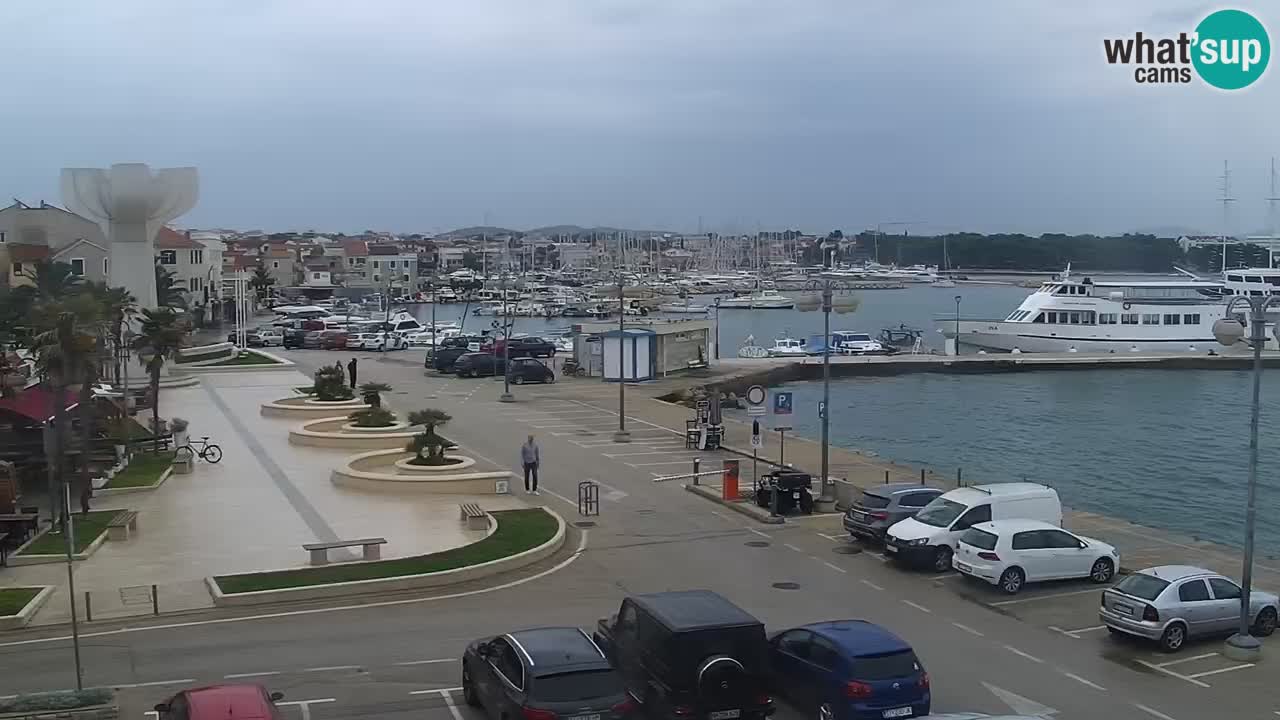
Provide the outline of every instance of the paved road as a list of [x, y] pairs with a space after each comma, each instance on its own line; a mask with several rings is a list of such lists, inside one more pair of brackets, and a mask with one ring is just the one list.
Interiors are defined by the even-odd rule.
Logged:
[[[903, 572], [869, 551], [851, 555], [831, 516], [765, 527], [684, 491], [678, 483], [655, 483], [651, 480], [702, 453], [687, 452], [663, 429], [636, 426], [636, 442], [624, 447], [607, 442], [617, 419], [609, 409], [572, 399], [568, 385], [518, 389], [519, 403], [498, 404], [499, 383], [424, 378], [419, 367], [367, 361], [361, 375], [393, 384], [389, 400], [396, 408], [440, 407], [455, 416], [445, 433], [474, 454], [515, 467], [519, 442], [530, 430], [540, 436], [544, 460], [544, 501], [571, 517], [576, 482], [590, 477], [604, 484], [602, 515], [587, 533], [585, 550], [560, 562], [560, 570], [498, 591], [439, 598], [362, 598], [340, 607], [269, 609], [249, 618], [195, 617], [154, 627], [94, 628], [83, 642], [87, 685], [147, 685], [126, 689], [127, 715], [139, 714], [177, 687], [250, 674], [296, 701], [318, 702], [287, 706], [303, 720], [345, 717], [395, 717], [409, 713], [459, 720], [470, 711], [459, 708], [457, 659], [467, 641], [512, 627], [558, 624], [590, 626], [626, 593], [697, 587], [716, 589], [759, 616], [772, 628], [833, 617], [860, 617], [885, 625], [909, 640], [932, 673], [936, 711], [1022, 712], [1061, 718], [1168, 718], [1274, 717], [1280, 703], [1266, 684], [1267, 666], [1182, 672], [1144, 647], [1114, 643], [1087, 628], [1098, 589], [1084, 584], [1037, 590], [1014, 604], [956, 578]], [[70, 686], [70, 643], [46, 632], [4, 637], [0, 644], [0, 687], [15, 692]], [[1214, 643], [1184, 655], [1188, 666], [1214, 661]], [[1051, 629], [1036, 609], [1041, 601], [1056, 609], [1053, 622], [1076, 622]], [[296, 352], [300, 360], [331, 355]]]

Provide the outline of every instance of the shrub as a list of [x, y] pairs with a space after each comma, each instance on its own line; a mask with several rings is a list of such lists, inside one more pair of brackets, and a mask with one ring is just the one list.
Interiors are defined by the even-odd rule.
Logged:
[[184, 432], [189, 428], [189, 421], [181, 418], [175, 417], [170, 420], [170, 430], [175, 433]]
[[37, 712], [47, 712], [110, 704], [115, 697], [110, 689], [87, 689], [80, 691], [57, 691], [19, 695], [9, 699], [0, 699], [0, 713]]
[[448, 441], [435, 433], [435, 428], [447, 424], [452, 418], [445, 412], [435, 409], [416, 410], [408, 416], [408, 422], [413, 425], [422, 425], [424, 430], [413, 437], [406, 446], [405, 450], [415, 452], [415, 457], [410, 462], [420, 465], [439, 465], [448, 464], [444, 458], [444, 451], [450, 445]]
[[381, 407], [381, 393], [388, 392], [392, 389], [390, 385], [379, 382], [368, 382], [359, 386], [360, 391], [363, 398], [366, 403], [374, 407]]
[[354, 425], [358, 427], [387, 427], [395, 424], [396, 420], [394, 413], [382, 407], [373, 407], [356, 411], [350, 414], [348, 418], [353, 421]]
[[350, 400], [355, 396], [346, 383], [346, 374], [340, 365], [330, 366], [325, 365], [317, 369], [314, 374], [314, 389], [317, 400], [329, 401]]

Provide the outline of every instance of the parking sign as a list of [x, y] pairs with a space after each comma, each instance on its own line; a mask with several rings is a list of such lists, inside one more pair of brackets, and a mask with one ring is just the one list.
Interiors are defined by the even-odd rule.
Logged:
[[778, 391], [773, 394], [773, 413], [776, 415], [788, 415], [792, 414], [793, 402], [793, 394], [789, 391]]

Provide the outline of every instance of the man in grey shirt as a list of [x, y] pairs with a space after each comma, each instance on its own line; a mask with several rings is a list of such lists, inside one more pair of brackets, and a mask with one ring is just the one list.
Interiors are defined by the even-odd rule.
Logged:
[[540, 451], [534, 440], [532, 433], [528, 438], [526, 443], [521, 446], [521, 457], [523, 468], [525, 489], [527, 493], [538, 495], [538, 470], [540, 463]]

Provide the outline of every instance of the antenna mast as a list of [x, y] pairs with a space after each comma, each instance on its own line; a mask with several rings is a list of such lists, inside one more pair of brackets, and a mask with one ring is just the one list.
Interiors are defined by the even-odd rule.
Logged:
[[1230, 174], [1228, 162], [1224, 160], [1224, 171], [1221, 177], [1222, 183], [1222, 197], [1220, 201], [1223, 207], [1223, 220], [1221, 240], [1222, 248], [1222, 264], [1221, 269], [1225, 272], [1227, 268], [1227, 234], [1229, 230], [1229, 224], [1230, 214], [1229, 209], [1231, 203], [1235, 202], [1235, 198], [1230, 196]]
[[1277, 195], [1277, 181], [1276, 162], [1274, 157], [1271, 157], [1269, 195], [1266, 199], [1268, 204], [1267, 222], [1268, 226], [1268, 268], [1275, 267], [1274, 257], [1276, 238], [1276, 204], [1280, 199]]

